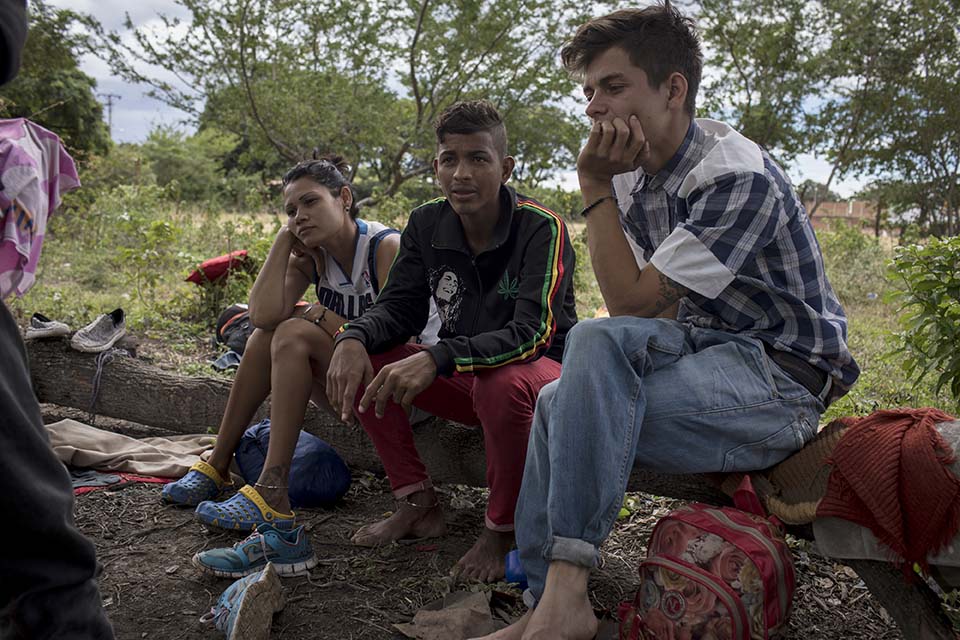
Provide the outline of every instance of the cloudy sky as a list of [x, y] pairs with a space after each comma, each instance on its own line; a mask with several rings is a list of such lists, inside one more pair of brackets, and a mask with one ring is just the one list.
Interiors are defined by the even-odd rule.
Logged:
[[[142, 142], [153, 128], [159, 125], [180, 126], [186, 115], [146, 96], [146, 87], [130, 84], [112, 76], [106, 64], [91, 55], [81, 61], [82, 69], [97, 80], [97, 90], [104, 103], [108, 94], [115, 94], [112, 115], [112, 136], [118, 142]], [[173, 0], [75, 0], [47, 0], [51, 5], [70, 9], [92, 15], [99, 20], [105, 29], [124, 32], [125, 15], [129, 15], [135, 27], [159, 25], [158, 13], [172, 17], [190, 18]], [[829, 175], [830, 167], [826, 162], [811, 155], [802, 155], [788, 172], [796, 185], [807, 178], [824, 182]], [[832, 186], [833, 190], [844, 196], [850, 196], [865, 183], [868, 179], [849, 179]], [[575, 174], [571, 171], [563, 174], [560, 183], [569, 188], [577, 188]]]
[[[147, 87], [127, 83], [113, 76], [105, 63], [93, 56], [85, 56], [81, 62], [81, 69], [96, 79], [99, 98], [105, 105], [109, 94], [114, 94], [112, 114], [112, 133], [114, 140], [122, 142], [142, 142], [154, 127], [161, 124], [175, 125], [184, 119], [184, 114], [146, 96]], [[135, 25], [140, 26], [159, 23], [158, 14], [187, 17], [185, 12], [171, 0], [138, 0], [134, 2], [123, 0], [47, 0], [50, 5], [92, 15], [108, 30], [124, 33], [124, 15], [128, 14]]]

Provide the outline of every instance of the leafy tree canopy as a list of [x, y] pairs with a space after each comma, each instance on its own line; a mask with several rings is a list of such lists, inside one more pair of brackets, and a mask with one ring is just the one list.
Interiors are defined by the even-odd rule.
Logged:
[[696, 9], [706, 51], [705, 62], [709, 75], [703, 86], [702, 111], [734, 124], [740, 132], [769, 150], [782, 161], [790, 162], [799, 154], [809, 150], [806, 134], [805, 103], [817, 90], [817, 70], [819, 62], [815, 42], [810, 36], [813, 18], [806, 0], [700, 0]]
[[21, 70], [16, 79], [0, 89], [0, 117], [8, 118], [25, 117], [57, 133], [74, 156], [82, 159], [93, 153], [105, 153], [109, 147], [109, 134], [102, 118], [102, 107], [95, 97], [95, 80], [78, 69], [77, 57], [89, 49], [90, 40], [80, 33], [96, 23], [90, 18], [66, 9], [54, 9], [40, 0], [30, 2], [28, 37], [24, 48]]
[[[571, 99], [576, 87], [559, 65], [557, 48], [585, 20], [611, 8], [605, 4], [584, 6], [571, 0], [420, 0], [306, 3], [289, 0], [176, 0], [188, 17], [182, 20], [162, 16], [160, 29], [128, 27], [135, 43], [126, 47], [119, 34], [99, 34], [99, 51], [125, 79], [149, 83], [155, 96], [190, 115], [199, 129], [231, 134], [235, 146], [219, 158], [227, 175], [256, 174], [272, 180], [292, 163], [319, 152], [336, 151], [353, 161], [356, 182], [363, 197], [406, 199], [429, 189], [434, 144], [432, 123], [441, 110], [456, 100], [483, 97], [496, 102], [507, 122], [519, 182], [532, 188], [572, 165], [587, 129]], [[960, 29], [960, 2], [940, 0], [685, 0], [684, 10], [698, 19], [707, 66], [698, 115], [725, 119], [788, 166], [806, 152], [829, 161], [832, 170], [822, 186], [813, 185], [812, 216], [838, 179], [870, 174], [887, 186], [884, 199], [894, 211], [916, 211], [925, 231], [947, 234], [960, 232]], [[150, 65], [164, 69], [162, 77], [149, 76]]]
[[[137, 47], [124, 47], [118, 34], [109, 35], [112, 66], [127, 79], [150, 83], [154, 96], [192, 115], [201, 127], [213, 126], [237, 135], [245, 149], [236, 160], [277, 171], [281, 166], [310, 156], [313, 150], [336, 151], [352, 160], [360, 179], [370, 182], [375, 193], [391, 196], [409, 179], [430, 174], [434, 147], [432, 123], [441, 110], [457, 100], [480, 97], [492, 100], [504, 115], [523, 180], [535, 182], [572, 163], [583, 132], [575, 114], [561, 106], [575, 86], [556, 61], [561, 41], [587, 16], [581, 3], [570, 0], [425, 0], [305, 3], [288, 0], [176, 0], [192, 17], [184, 21], [163, 17], [164, 30], [133, 30]], [[143, 63], [162, 67], [184, 81], [178, 85], [141, 73]]]
[[[885, 202], [919, 212], [920, 224], [932, 233], [960, 233], [960, 102], [960, 4], [952, 0], [823, 0], [813, 3], [800, 0], [699, 0], [691, 3], [690, 11], [699, 17], [710, 71], [704, 90], [704, 112], [724, 119], [788, 164], [800, 153], [813, 152], [831, 163], [831, 172], [823, 186], [828, 191], [835, 180], [850, 175], [873, 175], [887, 185]], [[822, 197], [810, 209], [813, 216]]]

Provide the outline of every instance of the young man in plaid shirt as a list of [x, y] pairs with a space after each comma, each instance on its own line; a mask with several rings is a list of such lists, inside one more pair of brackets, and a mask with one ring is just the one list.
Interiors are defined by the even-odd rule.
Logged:
[[516, 624], [490, 637], [500, 639], [592, 639], [598, 627], [587, 594], [588, 575], [613, 524], [633, 465], [670, 473], [727, 472], [765, 468], [782, 460], [812, 438], [824, 408], [853, 384], [860, 373], [847, 348], [845, 315], [824, 273], [822, 257], [807, 214], [782, 170], [763, 149], [721, 122], [693, 118], [702, 65], [700, 43], [691, 21], [667, 4], [616, 12], [583, 25], [561, 53], [567, 69], [582, 77], [592, 131], [577, 161], [591, 260], [611, 318], [580, 322], [568, 335], [561, 379], [544, 387], [538, 399], [516, 518], [517, 541], [530, 586], [525, 598], [533, 610]]

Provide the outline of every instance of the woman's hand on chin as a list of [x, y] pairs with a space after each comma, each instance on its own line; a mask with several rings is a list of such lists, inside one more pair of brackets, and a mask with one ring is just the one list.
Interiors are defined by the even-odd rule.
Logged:
[[289, 225], [283, 225], [276, 236], [275, 243], [286, 243], [289, 247], [289, 252], [296, 257], [301, 257], [305, 255], [314, 255], [315, 253], [305, 246]]

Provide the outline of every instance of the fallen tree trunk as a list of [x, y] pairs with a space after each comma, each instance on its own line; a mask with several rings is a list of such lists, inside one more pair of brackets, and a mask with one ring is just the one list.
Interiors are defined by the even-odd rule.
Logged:
[[[65, 340], [28, 342], [32, 381], [39, 401], [89, 411], [93, 406], [97, 414], [138, 424], [130, 435], [144, 435], [148, 429], [173, 433], [201, 433], [217, 429], [229, 394], [230, 382], [213, 378], [186, 377], [170, 373], [132, 357], [118, 356], [103, 362], [98, 376], [97, 356], [71, 350]], [[901, 572], [886, 563], [870, 561], [849, 561], [873, 594], [893, 617], [907, 640], [955, 640], [955, 636], [936, 596], [922, 580], [913, 586], [905, 583]], [[435, 481], [485, 486], [485, 460], [481, 430], [432, 418], [414, 427], [416, 446]], [[313, 405], [309, 406], [303, 428], [333, 445], [351, 467], [383, 472], [375, 450], [359, 426], [345, 426], [329, 414]], [[663, 475], [635, 468], [631, 476], [630, 489], [661, 496], [726, 505], [730, 500], [708, 477], [697, 475]], [[798, 537], [813, 539], [810, 526], [790, 529]], [[257, 413], [257, 420], [269, 414], [269, 400]], [[108, 428], [122, 429], [122, 423], [108, 420]]]
[[[97, 355], [78, 352], [70, 348], [66, 341], [33, 341], [28, 343], [32, 382], [39, 401], [93, 412], [97, 414], [129, 421], [179, 434], [215, 432], [225, 408], [231, 385], [229, 381], [203, 377], [187, 377], [166, 371], [135, 358], [117, 355], [103, 363], [97, 382]], [[483, 486], [485, 475], [482, 436], [478, 429], [431, 419], [417, 426], [415, 433], [417, 446], [434, 478], [440, 481]], [[304, 421], [304, 428], [332, 445], [352, 467], [383, 472], [375, 450], [361, 427], [345, 425], [328, 413], [310, 403]], [[269, 398], [257, 413], [255, 420], [269, 416]]]
[[951, 623], [942, 609], [939, 598], [922, 578], [915, 579], [915, 583], [908, 583], [902, 571], [887, 562], [871, 560], [844, 560], [858, 575], [862, 579], [872, 595], [879, 601], [896, 623], [904, 638], [908, 640], [957, 640], [958, 636], [953, 630]]
[[[212, 432], [218, 427], [230, 390], [230, 382], [216, 378], [188, 377], [166, 371], [136, 358], [118, 355], [104, 361], [97, 384], [97, 355], [78, 352], [70, 348], [66, 340], [30, 341], [28, 347], [33, 385], [40, 402], [80, 409], [158, 429], [180, 434]], [[433, 418], [416, 425], [414, 429], [416, 445], [433, 478], [438, 481], [479, 486], [485, 486], [485, 459], [481, 429]], [[343, 424], [328, 412], [311, 404], [305, 416], [304, 429], [330, 443], [352, 467], [383, 473], [377, 453], [361, 427]], [[663, 496], [718, 502], [729, 501], [720, 490], [700, 476], [667, 476], [637, 469], [631, 479], [631, 488]], [[269, 398], [257, 413], [256, 420], [269, 416]]]

